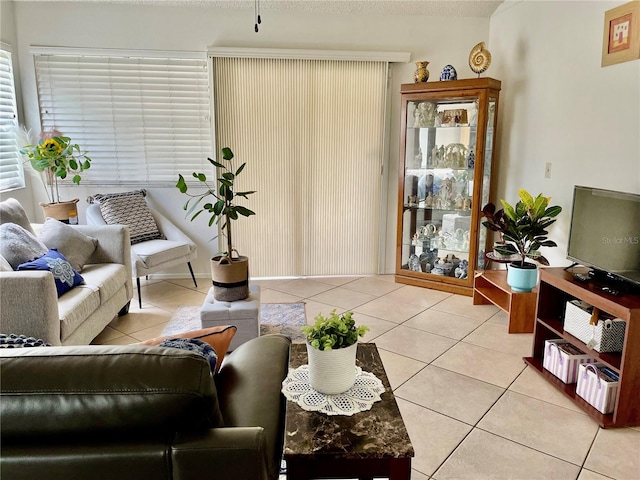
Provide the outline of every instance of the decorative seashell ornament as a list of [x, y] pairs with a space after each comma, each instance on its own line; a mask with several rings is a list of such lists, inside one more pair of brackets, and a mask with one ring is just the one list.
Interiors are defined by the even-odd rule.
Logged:
[[480, 42], [472, 48], [469, 57], [469, 65], [473, 72], [477, 73], [479, 75], [488, 69], [491, 63], [491, 55], [484, 42]]

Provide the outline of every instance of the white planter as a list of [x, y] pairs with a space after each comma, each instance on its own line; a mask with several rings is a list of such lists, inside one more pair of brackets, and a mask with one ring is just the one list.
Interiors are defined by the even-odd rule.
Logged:
[[355, 384], [356, 368], [355, 362], [357, 347], [357, 343], [345, 348], [322, 351], [307, 344], [310, 384], [317, 391], [326, 394], [335, 394], [342, 393], [350, 389]]

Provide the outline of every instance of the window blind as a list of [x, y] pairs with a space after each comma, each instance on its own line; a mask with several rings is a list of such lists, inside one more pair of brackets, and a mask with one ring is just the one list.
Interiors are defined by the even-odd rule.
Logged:
[[17, 130], [18, 126], [14, 79], [13, 74], [11, 52], [3, 45], [0, 49], [0, 191], [8, 190], [25, 187], [22, 158], [19, 153], [20, 147], [17, 140]]
[[213, 58], [214, 97], [217, 149], [232, 147], [238, 163], [248, 162], [237, 182], [237, 190], [257, 190], [256, 194], [239, 202], [255, 211], [256, 215], [234, 223], [234, 242], [241, 254], [250, 256], [250, 272], [252, 277], [374, 274], [378, 271], [381, 194], [381, 167], [383, 159], [387, 69], [387, 62], [256, 58]]
[[198, 170], [210, 165], [205, 158], [211, 155], [211, 128], [209, 90], [209, 76], [206, 58], [154, 58], [130, 55], [125, 56], [78, 54], [35, 54], [35, 61], [42, 127], [43, 131], [56, 129], [86, 151], [93, 161], [90, 169], [82, 177], [82, 184], [153, 185], [174, 185], [179, 172]]

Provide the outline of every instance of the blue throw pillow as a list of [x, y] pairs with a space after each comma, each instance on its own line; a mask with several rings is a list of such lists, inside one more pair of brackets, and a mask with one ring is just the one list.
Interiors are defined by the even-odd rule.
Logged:
[[197, 353], [205, 357], [210, 364], [211, 372], [214, 373], [217, 361], [217, 355], [214, 349], [207, 343], [203, 341], [195, 339], [179, 338], [170, 338], [162, 341], [158, 346], [182, 349]]
[[76, 286], [84, 283], [83, 277], [75, 270], [72, 267], [65, 257], [54, 248], [50, 250], [43, 256], [35, 260], [18, 265], [17, 270], [42, 270], [51, 271], [54, 277], [58, 296], [59, 297]]

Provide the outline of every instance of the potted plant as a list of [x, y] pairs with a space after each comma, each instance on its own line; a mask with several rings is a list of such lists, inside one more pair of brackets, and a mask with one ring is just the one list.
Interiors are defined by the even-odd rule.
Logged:
[[[190, 194], [184, 177], [180, 174], [176, 186], [182, 193], [190, 197], [183, 207], [192, 221], [205, 211], [210, 215], [208, 226], [219, 225], [227, 241], [227, 250], [211, 258], [211, 267], [214, 292], [214, 298], [219, 301], [235, 301], [244, 299], [249, 296], [248, 280], [248, 257], [239, 255], [232, 242], [232, 221], [238, 220], [240, 216], [247, 217], [256, 214], [251, 210], [234, 202], [239, 197], [246, 198], [256, 191], [235, 192], [235, 181], [245, 167], [246, 163], [234, 170], [233, 165], [234, 154], [230, 148], [226, 147], [222, 149], [222, 158], [227, 164], [218, 162], [210, 158], [207, 159], [213, 166], [222, 172], [216, 180], [216, 185], [209, 185], [206, 174], [194, 172], [191, 174], [207, 189], [199, 194]], [[234, 251], [238, 257], [233, 257]], [[210, 200], [203, 204], [206, 199]]]
[[72, 223], [77, 223], [77, 205], [79, 198], [67, 201], [61, 201], [59, 191], [59, 180], [63, 180], [73, 173], [72, 182], [77, 185], [81, 182], [81, 173], [91, 167], [91, 158], [81, 150], [78, 144], [72, 143], [70, 138], [63, 135], [55, 129], [47, 133], [43, 133], [38, 143], [34, 145], [26, 145], [20, 150], [21, 154], [27, 157], [34, 170], [45, 174], [49, 188], [47, 192], [49, 203], [40, 203], [46, 216]]
[[316, 391], [327, 394], [335, 394], [347, 391], [354, 385], [356, 373], [355, 362], [358, 338], [363, 336], [369, 329], [365, 326], [356, 326], [351, 310], [339, 316], [334, 309], [327, 317], [320, 314], [315, 317], [315, 324], [302, 326], [301, 328], [307, 339], [307, 346], [310, 383]]
[[514, 291], [531, 291], [537, 282], [537, 265], [526, 261], [527, 257], [543, 265], [549, 265], [548, 260], [538, 252], [540, 247], [557, 247], [556, 243], [547, 237], [547, 228], [556, 221], [556, 217], [563, 209], [559, 206], [549, 206], [550, 198], [540, 194], [535, 198], [524, 189], [520, 189], [518, 193], [520, 199], [514, 207], [504, 200], [500, 200], [504, 209], [496, 210], [494, 203], [489, 203], [483, 207], [482, 214], [487, 220], [481, 223], [487, 228], [500, 233], [505, 245], [495, 247], [498, 253], [505, 256], [518, 255], [521, 260], [509, 263], [507, 281]]

